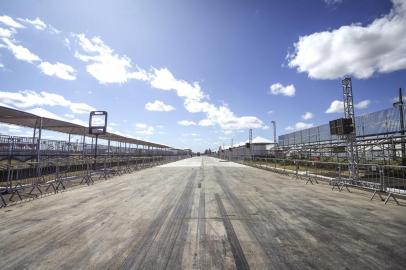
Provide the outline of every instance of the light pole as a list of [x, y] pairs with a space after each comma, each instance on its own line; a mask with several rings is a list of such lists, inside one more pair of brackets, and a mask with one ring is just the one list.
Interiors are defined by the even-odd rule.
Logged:
[[271, 121], [271, 122], [273, 126], [273, 130], [274, 142], [275, 146], [277, 141], [276, 138], [276, 122], [275, 121]]
[[404, 127], [404, 103], [403, 99], [402, 88], [399, 88], [399, 100], [392, 105], [395, 107], [399, 107], [400, 117], [400, 123], [401, 143], [401, 157], [402, 161], [401, 165], [404, 166], [406, 165], [406, 149], [404, 139], [405, 132]]

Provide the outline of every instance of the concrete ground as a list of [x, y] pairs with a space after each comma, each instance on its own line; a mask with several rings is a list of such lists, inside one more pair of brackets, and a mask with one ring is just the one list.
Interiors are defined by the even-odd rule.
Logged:
[[406, 207], [393, 204], [385, 205], [379, 200], [369, 201], [369, 194], [332, 191], [326, 184], [310, 185], [274, 173], [208, 157], [197, 157], [117, 177], [98, 183], [93, 186], [80, 188], [6, 208], [0, 210], [0, 269], [236, 269], [406, 269]]

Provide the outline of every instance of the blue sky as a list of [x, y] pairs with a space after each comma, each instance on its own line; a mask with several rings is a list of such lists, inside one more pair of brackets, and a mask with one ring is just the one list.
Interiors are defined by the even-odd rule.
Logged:
[[[208, 148], [216, 149], [221, 144], [244, 141], [248, 138], [248, 129], [253, 128], [254, 135], [272, 139], [270, 120], [276, 120], [279, 134], [321, 124], [342, 116], [340, 78], [347, 74], [352, 76], [357, 115], [390, 107], [399, 87], [405, 87], [406, 70], [406, 0], [360, 0], [200, 1], [191, 0], [157, 1], [1, 1], [0, 9], [0, 104], [19, 109], [80, 123], [87, 122], [89, 111], [96, 109], [109, 111], [109, 130], [115, 132], [183, 148], [191, 148], [198, 151]], [[1, 133], [10, 133], [19, 131], [2, 125]]]

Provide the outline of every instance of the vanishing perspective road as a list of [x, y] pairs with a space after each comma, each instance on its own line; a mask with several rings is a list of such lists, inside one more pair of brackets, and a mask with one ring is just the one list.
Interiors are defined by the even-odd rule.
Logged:
[[378, 200], [370, 201], [369, 194], [332, 191], [327, 184], [306, 185], [289, 177], [250, 167], [209, 157], [196, 157], [112, 178], [89, 187], [75, 188], [62, 193], [0, 209], [0, 269], [335, 269], [406, 269], [406, 210], [405, 206], [385, 205]]

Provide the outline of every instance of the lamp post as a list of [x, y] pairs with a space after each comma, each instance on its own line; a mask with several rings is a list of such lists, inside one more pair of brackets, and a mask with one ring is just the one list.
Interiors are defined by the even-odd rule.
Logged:
[[275, 121], [271, 121], [272, 125], [273, 125], [273, 129], [274, 143], [276, 146], [276, 141], [277, 143], [276, 138], [276, 122]]
[[404, 166], [406, 165], [406, 150], [404, 138], [405, 133], [404, 124], [404, 103], [403, 99], [402, 88], [399, 88], [399, 100], [392, 105], [395, 107], [399, 107], [400, 119], [400, 123], [401, 143], [401, 156], [402, 162], [401, 160], [401, 165]]

